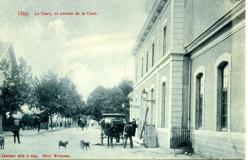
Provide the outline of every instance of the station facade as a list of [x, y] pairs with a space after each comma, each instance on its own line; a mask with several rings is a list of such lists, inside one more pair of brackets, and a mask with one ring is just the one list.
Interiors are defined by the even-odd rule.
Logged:
[[137, 39], [133, 52], [135, 60], [135, 71], [134, 90], [130, 95], [131, 99], [130, 118], [135, 118], [141, 127], [144, 124], [145, 118], [148, 125], [155, 125], [159, 147], [169, 148], [170, 144], [171, 131], [172, 127], [186, 128], [190, 129], [192, 133], [192, 145], [195, 152], [212, 158], [225, 157], [244, 158], [245, 154], [245, 0], [240, 0], [156, 0], [142, 29]]

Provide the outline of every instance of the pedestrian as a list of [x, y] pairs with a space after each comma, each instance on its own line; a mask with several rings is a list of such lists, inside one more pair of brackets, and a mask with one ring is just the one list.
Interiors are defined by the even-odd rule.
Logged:
[[14, 135], [14, 143], [16, 143], [16, 137], [17, 139], [19, 144], [20, 144], [20, 140], [19, 133], [20, 129], [19, 120], [15, 120], [13, 126], [12, 127], [12, 131]]
[[127, 141], [129, 138], [130, 142], [130, 148], [133, 148], [133, 144], [132, 137], [133, 129], [132, 124], [133, 123], [129, 122], [125, 125], [124, 130], [125, 141], [124, 144], [124, 148], [126, 148]]
[[38, 133], [40, 131], [40, 127], [41, 123], [40, 118], [38, 118], [37, 126], [38, 130]]
[[81, 125], [81, 121], [82, 120], [78, 119], [78, 127], [82, 126]]
[[136, 128], [138, 128], [138, 124], [137, 126], [136, 121], [137, 120], [133, 119], [132, 124], [132, 136], [135, 136], [136, 132]]

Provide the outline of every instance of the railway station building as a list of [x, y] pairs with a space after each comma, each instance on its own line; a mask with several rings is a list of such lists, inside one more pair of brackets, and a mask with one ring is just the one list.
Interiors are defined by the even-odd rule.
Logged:
[[239, 0], [156, 0], [138, 37], [132, 53], [135, 60], [135, 70], [134, 89], [130, 96], [131, 98], [130, 119], [136, 118], [141, 129], [145, 121], [147, 125], [155, 125], [155, 128], [159, 147], [170, 148], [173, 128], [186, 128], [190, 130], [192, 147], [195, 153], [208, 157], [215, 158], [245, 158], [245, 38], [245, 0]]

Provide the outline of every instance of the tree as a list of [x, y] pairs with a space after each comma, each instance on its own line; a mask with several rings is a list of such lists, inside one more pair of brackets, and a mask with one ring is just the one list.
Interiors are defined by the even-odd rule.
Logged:
[[[93, 116], [96, 120], [100, 120], [102, 115], [102, 113], [128, 113], [129, 109], [129, 101], [128, 94], [133, 90], [132, 87], [132, 82], [128, 80], [123, 80], [125, 81], [120, 82], [118, 86], [115, 86], [111, 88], [105, 88], [101, 86], [98, 86], [90, 95], [87, 100], [87, 107], [88, 111], [87, 113]], [[125, 108], [123, 108], [123, 103], [125, 106]]]
[[33, 77], [31, 71], [31, 67], [28, 67], [25, 61], [24, 60], [20, 60], [18, 65], [15, 60], [11, 61], [7, 61], [6, 59], [1, 60], [0, 69], [2, 71], [3, 75], [4, 76], [2, 85], [0, 87], [1, 91], [0, 100], [1, 109], [0, 107], [0, 115], [2, 116], [6, 116], [6, 113], [9, 112], [11, 117], [15, 112], [20, 110], [22, 105], [27, 104], [29, 104], [33, 102], [34, 94], [32, 85]]
[[99, 86], [94, 89], [94, 90], [89, 96], [87, 100], [87, 113], [91, 115], [92, 117], [98, 121], [102, 118], [102, 113], [101, 113], [104, 107], [105, 105], [106, 107], [106, 101], [108, 97], [107, 92], [107, 91], [104, 87], [100, 86]]
[[133, 82], [130, 80], [124, 79], [126, 80], [122, 80], [118, 85], [118, 88], [120, 88], [125, 96], [128, 96], [129, 93], [133, 91]]
[[43, 75], [43, 76], [40, 81], [36, 87], [36, 94], [38, 102], [38, 103], [37, 107], [44, 113], [42, 114], [47, 114], [50, 118], [51, 127], [53, 127], [53, 124], [52, 119], [55, 114], [59, 114], [64, 117], [69, 118], [73, 118], [75, 119], [81, 116], [85, 110], [85, 108], [84, 110], [85, 104], [78, 92], [77, 93], [76, 87], [70, 79], [66, 77], [60, 78], [55, 74], [51, 72], [47, 74]]
[[58, 113], [63, 107], [60, 102], [60, 85], [59, 80], [56, 74], [52, 73], [53, 72], [48, 72], [47, 74], [43, 75], [41, 79], [38, 83], [35, 89], [35, 93], [37, 98], [37, 102], [38, 102], [36, 107], [37, 107], [44, 113], [42, 114], [47, 114], [48, 117], [49, 115], [51, 126], [51, 128], [53, 128], [53, 124], [52, 119], [54, 114]]
[[120, 89], [124, 95], [124, 99], [123, 102], [124, 106], [122, 107], [125, 107], [121, 109], [124, 110], [125, 113], [127, 113], [127, 119], [129, 119], [130, 104], [129, 102], [130, 100], [128, 96], [130, 92], [131, 93], [133, 90], [133, 82], [130, 80], [124, 79], [126, 80], [122, 80], [118, 85], [118, 89], [119, 87]]
[[85, 111], [85, 104], [81, 97], [76, 89], [76, 87], [70, 79], [66, 77], [60, 79], [60, 100], [63, 107], [61, 111], [60, 112], [63, 116], [67, 117], [74, 118], [74, 119], [80, 117]]

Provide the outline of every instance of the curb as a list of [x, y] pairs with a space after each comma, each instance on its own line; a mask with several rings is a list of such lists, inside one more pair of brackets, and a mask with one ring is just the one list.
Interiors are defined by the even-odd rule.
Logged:
[[[21, 133], [20, 131], [20, 136], [31, 136], [35, 135], [40, 134], [51, 132], [58, 131], [66, 128], [60, 128], [58, 129], [48, 130], [39, 132], [29, 133]], [[6, 132], [2, 134], [0, 134], [0, 136], [5, 136], [3, 137], [8, 136], [13, 136], [13, 133], [11, 132]]]

